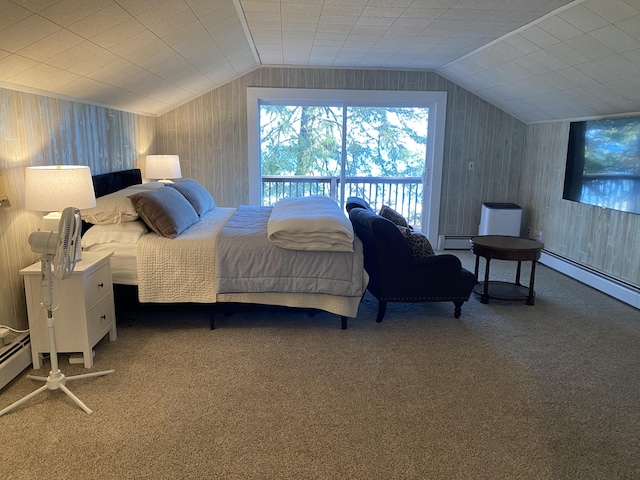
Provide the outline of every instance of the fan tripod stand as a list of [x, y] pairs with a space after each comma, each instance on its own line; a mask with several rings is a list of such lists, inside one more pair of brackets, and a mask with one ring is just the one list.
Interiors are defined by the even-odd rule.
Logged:
[[[41, 262], [43, 297], [43, 304], [47, 310], [47, 322], [50, 352], [51, 370], [47, 377], [27, 375], [27, 378], [45, 382], [45, 384], [33, 392], [0, 411], [0, 416], [4, 415], [28, 400], [42, 392], [48, 390], [61, 390], [89, 415], [94, 412], [66, 387], [66, 382], [73, 380], [107, 375], [115, 372], [115, 369], [71, 376], [65, 376], [60, 370], [58, 364], [58, 357], [55, 336], [55, 320], [53, 314], [53, 290], [51, 266], [54, 255], [50, 254], [44, 254]], [[49, 295], [45, 295], [44, 289], [46, 289]]]

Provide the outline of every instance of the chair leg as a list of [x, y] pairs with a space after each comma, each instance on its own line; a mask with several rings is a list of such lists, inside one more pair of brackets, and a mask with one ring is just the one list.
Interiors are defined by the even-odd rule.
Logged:
[[387, 303], [388, 302], [379, 300], [378, 303], [378, 311], [376, 319], [376, 322], [381, 323], [386, 312], [386, 309]]
[[462, 301], [454, 301], [454, 316], [456, 319], [460, 317], [461, 315], [461, 308], [464, 302]]

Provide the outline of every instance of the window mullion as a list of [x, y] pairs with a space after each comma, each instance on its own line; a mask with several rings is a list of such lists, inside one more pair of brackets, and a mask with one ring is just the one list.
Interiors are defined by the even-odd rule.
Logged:
[[340, 204], [343, 208], [345, 204], [346, 174], [345, 176], [346, 166], [346, 149], [347, 115], [347, 106], [343, 104], [342, 109], [342, 120], [341, 157], [340, 180]]

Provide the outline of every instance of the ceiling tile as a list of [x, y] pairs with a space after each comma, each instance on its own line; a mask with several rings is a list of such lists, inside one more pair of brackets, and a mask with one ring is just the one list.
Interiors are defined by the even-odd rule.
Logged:
[[108, 30], [117, 25], [131, 19], [131, 16], [117, 4], [113, 4], [108, 6], [77, 21], [67, 26], [69, 30], [85, 38], [89, 39], [96, 35]]
[[158, 37], [148, 30], [146, 29], [131, 37], [122, 40], [109, 48], [110, 51], [119, 56], [135, 61], [136, 57], [132, 54], [143, 49], [153, 49], [154, 47], [164, 43]]
[[586, 33], [596, 29], [604, 27], [609, 23], [603, 18], [581, 4], [579, 4], [571, 8], [558, 13], [558, 16], [566, 21], [581, 31]]
[[518, 34], [510, 37], [504, 40], [503, 42], [508, 44], [517, 50], [525, 54], [529, 54], [535, 52], [541, 48], [535, 44], [522, 36]]
[[101, 53], [103, 49], [89, 41], [86, 40], [48, 59], [46, 63], [67, 70], [73, 66]]
[[113, 62], [102, 67], [100, 67], [86, 75], [88, 77], [113, 86], [123, 85], [127, 79], [145, 70], [124, 59], [118, 59]]
[[584, 34], [567, 40], [567, 44], [589, 58], [595, 60], [616, 54], [615, 52], [598, 41], [589, 35]]
[[546, 53], [556, 58], [563, 63], [559, 65], [555, 68], [564, 68], [564, 66], [571, 66], [586, 62], [590, 60], [587, 56], [583, 55], [571, 46], [565, 43], [559, 43], [551, 46], [544, 51]]
[[139, 15], [153, 8], [155, 8], [165, 2], [167, 0], [118, 0], [118, 4], [132, 15], [135, 16]]
[[579, 87], [596, 84], [598, 82], [590, 76], [572, 66], [570, 66], [557, 70], [558, 74], [563, 76], [577, 86], [581, 86]]
[[38, 64], [36, 61], [17, 55], [9, 55], [0, 59], [0, 81], [5, 81], [9, 78], [13, 77], [30, 68]]
[[591, 61], [589, 62], [583, 63], [574, 67], [576, 68], [600, 83], [604, 83], [608, 81], [618, 80], [620, 77], [616, 72], [609, 69], [605, 67], [602, 61]]
[[2, 8], [2, 15], [0, 15], [0, 30], [4, 29], [13, 25], [23, 20], [32, 15], [32, 11], [22, 7], [13, 2], [4, 0], [0, 5], [1, 10]]
[[80, 20], [105, 8], [113, 5], [113, 0], [93, 0], [89, 1], [81, 0], [62, 0], [41, 11], [40, 15], [59, 25], [66, 27]]
[[61, 29], [61, 27], [50, 21], [37, 15], [32, 15], [23, 19], [12, 25], [0, 30], [0, 49], [14, 53], [48, 36]]
[[607, 87], [623, 96], [626, 99], [640, 99], [640, 78], [636, 77], [637, 78], [631, 78], [615, 80], [604, 83]]
[[39, 61], [45, 61], [54, 56], [69, 49], [70, 48], [83, 42], [83, 38], [65, 29], [61, 29], [44, 38], [43, 38], [16, 52], [20, 55]]
[[54, 88], [59, 88], [77, 78], [77, 75], [45, 64], [39, 63], [7, 79], [8, 82], [15, 83], [33, 88], [41, 89]]
[[625, 52], [621, 55], [635, 64], [640, 66], [640, 49], [635, 50], [630, 52]]
[[526, 29], [520, 32], [520, 36], [528, 40], [537, 46], [541, 48], [545, 48], [556, 44], [560, 42], [560, 40], [546, 31], [536, 25]]
[[636, 15], [636, 16], [617, 22], [616, 26], [628, 34], [637, 39], [640, 39], [640, 15]]
[[576, 36], [582, 34], [583, 32], [559, 16], [552, 16], [539, 23], [537, 26], [559, 40], [563, 41]]
[[585, 0], [582, 5], [607, 21], [613, 23], [630, 17], [638, 14], [638, 11], [623, 0], [608, 0], [604, 2], [601, 0]]
[[106, 50], [101, 49], [98, 53], [87, 58], [67, 68], [67, 70], [77, 74], [85, 76], [103, 67], [120, 59], [118, 56]]
[[[253, 1], [242, 1], [241, 5], [243, 10], [246, 14], [250, 12], [267, 13], [280, 13], [280, 4], [275, 2]], [[290, 11], [297, 13], [303, 13], [306, 11], [305, 7], [307, 7], [309, 12], [317, 11], [318, 14], [321, 10], [321, 5], [304, 5], [290, 4], [287, 9]]]
[[91, 37], [91, 41], [104, 48], [108, 49], [119, 43], [125, 42], [146, 30], [144, 26], [134, 18], [130, 19], [111, 27], [103, 32]]

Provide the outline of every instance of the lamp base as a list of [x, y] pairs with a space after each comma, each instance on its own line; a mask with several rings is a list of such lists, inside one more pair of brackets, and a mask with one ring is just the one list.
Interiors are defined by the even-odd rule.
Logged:
[[50, 231], [57, 232], [58, 230], [59, 224], [61, 217], [61, 212], [51, 212], [43, 217], [43, 231]]

